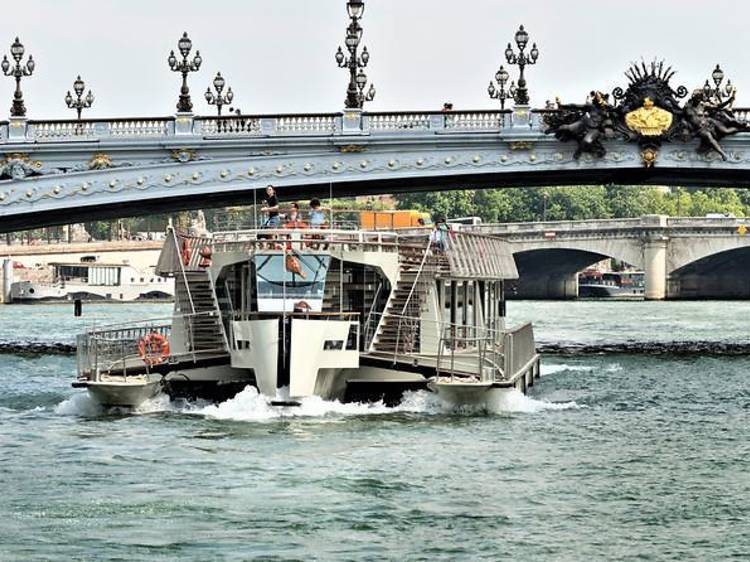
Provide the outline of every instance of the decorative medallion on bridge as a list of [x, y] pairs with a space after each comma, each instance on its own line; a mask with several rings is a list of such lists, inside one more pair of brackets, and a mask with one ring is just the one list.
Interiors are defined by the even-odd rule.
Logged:
[[196, 153], [193, 149], [185, 148], [180, 148], [171, 151], [171, 158], [176, 161], [182, 163], [186, 163], [196, 159]]
[[670, 112], [655, 106], [653, 101], [648, 97], [644, 98], [643, 106], [626, 114], [625, 117], [625, 123], [629, 129], [643, 136], [660, 136], [669, 130], [673, 120], [673, 116]]
[[[719, 144], [720, 138], [750, 129], [750, 124], [736, 117], [732, 109], [737, 90], [728, 82], [725, 88], [720, 86], [725, 76], [718, 65], [711, 75], [716, 87], [711, 87], [708, 81], [688, 97], [688, 90], [683, 85], [673, 89], [669, 82], [675, 72], [663, 63], [654, 61], [648, 65], [644, 62], [632, 65], [625, 74], [630, 83], [625, 90], [619, 87], [613, 90], [611, 96], [598, 91], [592, 91], [584, 104], [563, 104], [558, 100], [555, 108], [545, 114], [546, 134], [554, 134], [560, 141], [575, 141], [578, 145], [574, 155], [577, 160], [585, 152], [600, 159], [607, 153], [604, 144], [608, 139], [639, 143], [644, 166], [653, 167], [662, 143], [699, 141], [698, 153], [706, 155], [714, 152], [726, 161], [727, 155]], [[682, 98], [688, 98], [681, 106], [680, 102]]]
[[33, 175], [38, 175], [44, 173], [44, 168], [42, 162], [38, 160], [32, 160], [27, 154], [21, 153], [6, 154], [0, 162], [0, 179], [7, 179], [18, 180]]
[[88, 170], [102, 170], [110, 168], [113, 166], [112, 160], [111, 156], [105, 153], [97, 153], [92, 156], [87, 165]]

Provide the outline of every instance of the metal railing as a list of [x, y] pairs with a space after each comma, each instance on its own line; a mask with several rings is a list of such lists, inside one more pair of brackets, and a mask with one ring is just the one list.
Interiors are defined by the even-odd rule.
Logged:
[[143, 360], [140, 354], [139, 345], [144, 337], [154, 334], [158, 334], [169, 339], [172, 334], [174, 320], [179, 320], [188, 325], [192, 319], [203, 316], [210, 316], [212, 313], [196, 313], [164, 318], [150, 319], [131, 323], [100, 327], [77, 336], [77, 367], [79, 379], [98, 380], [100, 375], [115, 372], [123, 377], [152, 372], [157, 365], [167, 362], [174, 362], [184, 358], [192, 358], [195, 362], [197, 354], [225, 353], [224, 349], [210, 349], [195, 351], [191, 341], [186, 342], [188, 350], [177, 352], [173, 350], [159, 362], [151, 363]]

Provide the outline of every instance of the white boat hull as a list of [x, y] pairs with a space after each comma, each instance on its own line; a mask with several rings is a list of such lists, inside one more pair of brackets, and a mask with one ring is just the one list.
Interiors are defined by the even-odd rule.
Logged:
[[146, 401], [156, 396], [161, 388], [159, 376], [149, 377], [139, 377], [135, 380], [126, 382], [110, 381], [91, 381], [86, 383], [86, 388], [95, 401], [105, 407], [119, 407], [132, 409], [136, 408]]

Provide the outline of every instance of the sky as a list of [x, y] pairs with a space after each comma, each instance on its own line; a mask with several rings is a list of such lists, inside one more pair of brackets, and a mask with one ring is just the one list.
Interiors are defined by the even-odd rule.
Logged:
[[[174, 113], [181, 78], [167, 67], [167, 56], [185, 30], [204, 59], [200, 71], [189, 77], [196, 114], [213, 114], [202, 95], [218, 70], [235, 93], [234, 105], [246, 113], [336, 112], [342, 110], [349, 73], [337, 67], [333, 55], [343, 40], [348, 22], [344, 0], [27, 0], [3, 3], [0, 54], [6, 53], [17, 34], [37, 63], [33, 77], [24, 80], [23, 89], [30, 119], [72, 118], [76, 113], [65, 107], [64, 97], [79, 73], [97, 98], [85, 115], [96, 118], [170, 115]], [[543, 106], [545, 101], [560, 96], [565, 102], [582, 102], [591, 89], [606, 91], [628, 84], [623, 74], [632, 60], [662, 58], [677, 70], [672, 86], [700, 87], [718, 62], [738, 89], [737, 106], [750, 106], [750, 26], [750, 1], [716, 0], [701, 3], [683, 0], [611, 2], [600, 0], [366, 0], [363, 41], [372, 55], [366, 72], [377, 89], [377, 97], [365, 107], [371, 111], [437, 110], [448, 100], [458, 109], [497, 108], [498, 102], [487, 97], [487, 86], [502, 61], [504, 49], [522, 23], [541, 52], [537, 64], [526, 71], [533, 106]], [[8, 116], [14, 84], [12, 78], [0, 77], [0, 119]]]

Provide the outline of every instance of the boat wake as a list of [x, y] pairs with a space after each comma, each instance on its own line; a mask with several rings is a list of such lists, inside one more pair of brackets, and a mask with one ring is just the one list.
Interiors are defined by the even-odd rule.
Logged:
[[268, 397], [260, 395], [256, 388], [249, 386], [234, 397], [222, 403], [212, 404], [205, 402], [171, 402], [168, 396], [161, 394], [145, 402], [135, 410], [125, 412], [119, 409], [104, 409], [85, 393], [76, 394], [57, 405], [54, 410], [57, 414], [70, 416], [91, 417], [114, 413], [125, 413], [135, 415], [144, 415], [160, 413], [171, 413], [204, 417], [209, 419], [254, 422], [260, 422], [296, 418], [315, 418], [319, 419], [397, 414], [441, 415], [462, 414], [468, 415], [523, 413], [576, 409], [581, 407], [574, 402], [557, 403], [531, 398], [516, 390], [503, 393], [486, 406], [469, 407], [451, 407], [443, 403], [436, 394], [424, 390], [405, 393], [402, 402], [395, 406], [388, 406], [381, 401], [370, 403], [343, 403], [336, 400], [329, 401], [315, 396], [301, 399], [298, 406], [274, 406]]

